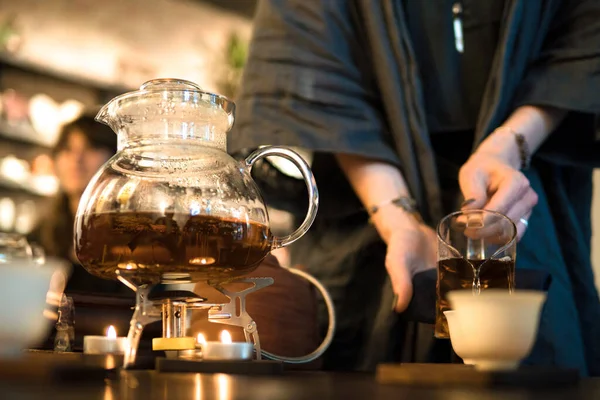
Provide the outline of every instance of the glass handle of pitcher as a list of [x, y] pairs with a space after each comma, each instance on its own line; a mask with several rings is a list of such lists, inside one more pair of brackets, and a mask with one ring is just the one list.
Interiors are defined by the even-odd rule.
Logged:
[[309, 202], [307, 214], [301, 225], [293, 232], [286, 236], [273, 238], [273, 249], [284, 247], [291, 244], [303, 236], [311, 226], [315, 219], [317, 213], [319, 201], [319, 195], [315, 179], [309, 166], [301, 156], [292, 150], [284, 147], [274, 146], [266, 146], [258, 149], [251, 153], [245, 160], [246, 165], [249, 171], [256, 161], [266, 157], [277, 156], [281, 157], [293, 163], [299, 170], [307, 186]]

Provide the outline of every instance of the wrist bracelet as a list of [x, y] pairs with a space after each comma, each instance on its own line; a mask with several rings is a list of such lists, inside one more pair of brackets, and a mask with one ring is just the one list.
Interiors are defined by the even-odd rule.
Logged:
[[371, 218], [377, 212], [382, 208], [388, 205], [393, 205], [402, 209], [409, 214], [415, 217], [418, 222], [422, 222], [422, 218], [416, 207], [416, 202], [413, 198], [405, 196], [401, 196], [380, 204], [369, 207], [367, 211]]
[[517, 145], [519, 154], [520, 164], [520, 169], [525, 170], [529, 168], [530, 163], [531, 159], [531, 155], [529, 149], [529, 147], [524, 135], [515, 131], [515, 130], [508, 126], [501, 126], [495, 130], [507, 129], [513, 136]]
[[519, 154], [521, 163], [520, 169], [525, 170], [529, 168], [530, 161], [531, 157], [529, 150], [528, 144], [523, 134], [517, 133], [513, 131], [514, 136], [519, 150]]

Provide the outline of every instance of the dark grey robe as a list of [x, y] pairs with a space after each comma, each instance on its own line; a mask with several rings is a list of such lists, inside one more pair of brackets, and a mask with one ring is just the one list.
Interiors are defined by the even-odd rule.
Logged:
[[[442, 203], [436, 161], [426, 124], [419, 73], [399, 1], [373, 0], [336, 1], [270, 0], [259, 3], [253, 42], [238, 105], [238, 120], [230, 140], [230, 151], [252, 148], [266, 143], [302, 147], [316, 151], [313, 167], [322, 196], [320, 216], [309, 236], [299, 242], [307, 266], [330, 287], [343, 317], [335, 350], [342, 354], [347, 347], [362, 345], [349, 359], [359, 369], [370, 369], [398, 346], [394, 330], [398, 319], [389, 308], [392, 292], [382, 264], [385, 250], [330, 154], [343, 152], [363, 155], [399, 166], [427, 221], [433, 225], [447, 210]], [[595, 116], [600, 110], [600, 0], [507, 0], [499, 45], [495, 55], [477, 123], [475, 146], [506, 119], [515, 107], [526, 104], [555, 106], [569, 111], [568, 117], [538, 152], [526, 174], [541, 200], [531, 216], [529, 230], [518, 246], [517, 266], [544, 270], [552, 273], [553, 281], [541, 321], [539, 338], [528, 362], [578, 368], [584, 374], [600, 375], [600, 303], [594, 284], [590, 258], [592, 167], [600, 165], [600, 145], [595, 134]], [[295, 183], [278, 176], [278, 184], [268, 177], [263, 179], [267, 200], [301, 215], [303, 205], [296, 200], [302, 192]]]

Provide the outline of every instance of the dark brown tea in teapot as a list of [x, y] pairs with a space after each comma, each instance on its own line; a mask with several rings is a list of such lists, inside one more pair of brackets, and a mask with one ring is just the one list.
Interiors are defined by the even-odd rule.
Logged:
[[210, 279], [223, 280], [246, 274], [254, 270], [271, 249], [272, 235], [267, 226], [257, 223], [211, 216], [155, 212], [121, 212], [113, 213], [90, 214], [83, 222], [76, 246], [77, 257], [89, 273], [107, 279], [116, 279], [115, 271], [119, 270], [123, 275], [137, 283], [180, 282], [193, 282]]
[[476, 295], [481, 290], [492, 288], [505, 288], [512, 291], [514, 287], [515, 264], [513, 259], [499, 260], [494, 259], [486, 260], [472, 260], [468, 261], [462, 258], [450, 258], [438, 261], [438, 271], [439, 277], [437, 287], [436, 324], [435, 330], [437, 338], [449, 338], [449, 332], [447, 322], [443, 312], [451, 309], [451, 308], [446, 296], [449, 291], [460, 289], [472, 289]]

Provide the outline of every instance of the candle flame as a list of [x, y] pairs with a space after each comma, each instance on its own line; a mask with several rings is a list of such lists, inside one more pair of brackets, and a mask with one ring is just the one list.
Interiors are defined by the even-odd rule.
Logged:
[[106, 334], [108, 338], [112, 339], [116, 339], [117, 338], [117, 334], [116, 330], [114, 326], [110, 325], [107, 330], [107, 334]]
[[220, 335], [221, 342], [224, 343], [228, 344], [232, 343], [232, 339], [230, 334], [227, 330], [223, 330]]
[[206, 340], [205, 336], [201, 333], [198, 333], [197, 338], [197, 344], [203, 345], [206, 344]]
[[214, 264], [216, 260], [212, 257], [195, 257], [187, 261], [191, 264], [198, 265], [207, 265]]
[[168, 208], [169, 204], [165, 201], [161, 201], [159, 207], [162, 214], [164, 214], [166, 209]]

